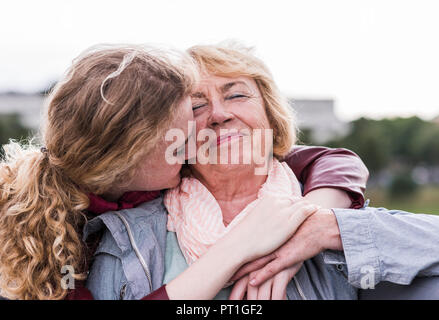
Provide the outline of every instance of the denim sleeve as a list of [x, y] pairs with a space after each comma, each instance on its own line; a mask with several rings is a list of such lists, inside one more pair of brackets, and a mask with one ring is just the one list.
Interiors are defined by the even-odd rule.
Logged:
[[382, 208], [368, 208], [359, 210], [345, 209], [333, 209], [339, 226], [343, 248], [343, 252], [328, 251], [324, 252], [324, 261], [329, 264], [346, 264], [348, 280], [351, 284], [359, 288], [376, 284], [382, 281], [386, 281], [404, 285], [410, 284], [416, 276], [439, 276], [439, 216], [420, 214], [416, 214], [395, 210], [389, 210]]
[[87, 279], [86, 286], [90, 291], [95, 299], [96, 300], [117, 300], [125, 298], [121, 294], [123, 286], [127, 282], [122, 269], [122, 264], [119, 258], [107, 253], [101, 253], [96, 256]]

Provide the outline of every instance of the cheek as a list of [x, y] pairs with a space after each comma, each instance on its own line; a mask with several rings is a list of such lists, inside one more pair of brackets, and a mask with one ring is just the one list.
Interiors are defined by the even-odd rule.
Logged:
[[207, 120], [209, 115], [208, 112], [203, 112], [202, 114], [198, 115], [195, 116], [194, 119], [196, 125], [197, 135], [199, 131], [207, 127]]
[[235, 109], [235, 114], [237, 118], [246, 123], [249, 127], [254, 129], [258, 128], [265, 129], [270, 128], [270, 125], [267, 116], [263, 101], [262, 99], [253, 99]]
[[149, 169], [152, 175], [159, 177], [163, 179], [166, 177], [169, 177], [177, 174], [180, 170], [182, 165], [177, 163], [175, 164], [169, 164], [166, 160], [162, 159], [164, 160], [155, 162]]
[[265, 110], [255, 110], [247, 109], [247, 112], [240, 112], [240, 114], [236, 116], [249, 127], [252, 129], [268, 129], [271, 127], [267, 117], [264, 111]]
[[203, 115], [194, 118], [196, 127], [195, 138], [197, 149], [203, 144], [204, 144], [205, 141], [199, 141], [198, 139], [200, 131], [208, 128], [207, 123], [207, 116]]
[[155, 150], [153, 155], [143, 160], [142, 167], [138, 169], [136, 173], [134, 178], [134, 182], [135, 186], [139, 189], [151, 189], [149, 190], [163, 189], [175, 186], [175, 182], [179, 180], [179, 172], [182, 166], [178, 163], [170, 165], [165, 159], [164, 155], [164, 151], [160, 149], [161, 150]]
[[179, 164], [170, 165], [165, 162], [160, 165], [154, 165], [148, 168], [143, 177], [138, 176], [138, 178], [143, 186], [153, 189], [165, 189], [175, 187], [178, 183], [180, 179], [180, 171], [182, 166]]

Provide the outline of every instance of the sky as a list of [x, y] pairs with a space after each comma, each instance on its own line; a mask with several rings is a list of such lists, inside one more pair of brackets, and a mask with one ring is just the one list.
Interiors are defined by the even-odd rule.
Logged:
[[425, 119], [431, 119], [439, 114], [439, 1], [435, 0], [255, 0], [154, 0], [150, 1], [52, 0], [25, 1], [21, 0], [1, 0], [0, 9], [0, 91], [38, 91], [59, 78], [75, 57], [88, 47], [100, 43], [129, 43], [163, 45], [183, 50], [195, 44], [214, 44], [224, 40], [233, 39], [255, 48], [255, 54], [268, 65], [280, 89], [288, 96], [294, 98], [330, 98], [335, 100], [336, 114], [343, 120], [351, 120], [361, 116], [374, 118], [417, 115]]

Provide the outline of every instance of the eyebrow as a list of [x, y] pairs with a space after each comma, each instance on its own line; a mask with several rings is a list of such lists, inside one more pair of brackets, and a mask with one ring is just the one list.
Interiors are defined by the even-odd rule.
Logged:
[[247, 86], [245, 82], [243, 81], [233, 81], [235, 82], [231, 82], [227, 83], [220, 87], [220, 91], [223, 93], [227, 91], [234, 86], [239, 84], [243, 84], [243, 85]]
[[[236, 85], [241, 84], [247, 87], [247, 84], [243, 81], [235, 81], [224, 84], [220, 88], [221, 94], [226, 92], [231, 88]], [[191, 98], [195, 98], [206, 99], [206, 95], [203, 92], [199, 91], [200, 92], [195, 92], [191, 94]]]
[[200, 92], [194, 92], [196, 93], [192, 93], [191, 96], [193, 98], [206, 98], [206, 95], [204, 93]]

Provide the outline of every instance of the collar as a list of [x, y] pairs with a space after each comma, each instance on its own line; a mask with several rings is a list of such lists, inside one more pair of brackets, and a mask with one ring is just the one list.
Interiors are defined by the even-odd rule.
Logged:
[[106, 212], [132, 208], [136, 207], [141, 204], [150, 201], [159, 197], [160, 195], [160, 191], [134, 191], [125, 193], [115, 202], [108, 201], [97, 195], [90, 193], [88, 195], [90, 202], [89, 206], [87, 210], [90, 214], [99, 215]]

